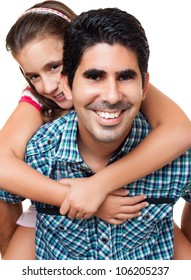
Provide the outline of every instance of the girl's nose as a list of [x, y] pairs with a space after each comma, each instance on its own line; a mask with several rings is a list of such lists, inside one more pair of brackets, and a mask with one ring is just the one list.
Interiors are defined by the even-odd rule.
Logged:
[[47, 78], [43, 80], [43, 90], [44, 94], [49, 95], [53, 94], [58, 88], [58, 82]]

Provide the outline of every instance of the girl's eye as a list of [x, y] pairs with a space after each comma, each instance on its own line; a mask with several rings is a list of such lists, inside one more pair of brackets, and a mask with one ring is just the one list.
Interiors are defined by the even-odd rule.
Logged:
[[31, 81], [37, 80], [36, 79], [40, 76], [36, 75], [32, 75], [34, 76], [26, 77]]
[[53, 65], [52, 68], [54, 70], [58, 68], [60, 66], [58, 65]]
[[57, 65], [52, 65], [50, 69], [52, 70], [50, 71], [53, 71], [58, 70], [62, 68], [62, 64], [55, 64]]

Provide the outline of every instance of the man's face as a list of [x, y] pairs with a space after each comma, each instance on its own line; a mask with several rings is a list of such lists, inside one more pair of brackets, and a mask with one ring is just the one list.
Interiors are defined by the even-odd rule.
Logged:
[[78, 117], [79, 129], [81, 136], [86, 134], [86, 139], [92, 139], [104, 143], [112, 143], [116, 142], [120, 144], [126, 137], [130, 130], [133, 121], [140, 107], [141, 102], [145, 96], [146, 86], [143, 91], [141, 75], [136, 56], [133, 52], [118, 44], [112, 46], [104, 43], [100, 43], [87, 49], [84, 54], [75, 74], [73, 84], [72, 91], [69, 90], [68, 99], [72, 98]]

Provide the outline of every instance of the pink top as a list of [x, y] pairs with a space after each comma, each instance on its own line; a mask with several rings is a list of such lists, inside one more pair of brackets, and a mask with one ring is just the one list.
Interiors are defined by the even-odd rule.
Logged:
[[25, 227], [36, 228], [36, 217], [37, 213], [33, 207], [32, 208], [32, 204], [27, 211], [23, 212], [19, 218], [16, 223], [18, 225], [24, 226]]
[[19, 103], [22, 102], [26, 102], [30, 104], [35, 107], [38, 111], [40, 111], [41, 105], [37, 99], [32, 93], [32, 88], [31, 90], [30, 86], [26, 86], [23, 91], [21, 96], [21, 100], [20, 98]]

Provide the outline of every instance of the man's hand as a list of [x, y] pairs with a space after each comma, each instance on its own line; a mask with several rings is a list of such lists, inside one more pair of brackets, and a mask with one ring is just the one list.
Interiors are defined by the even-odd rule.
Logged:
[[2, 257], [5, 252], [9, 242], [16, 228], [16, 222], [19, 216], [21, 215], [22, 211], [22, 204], [10, 204], [6, 202], [0, 200], [0, 250]]

